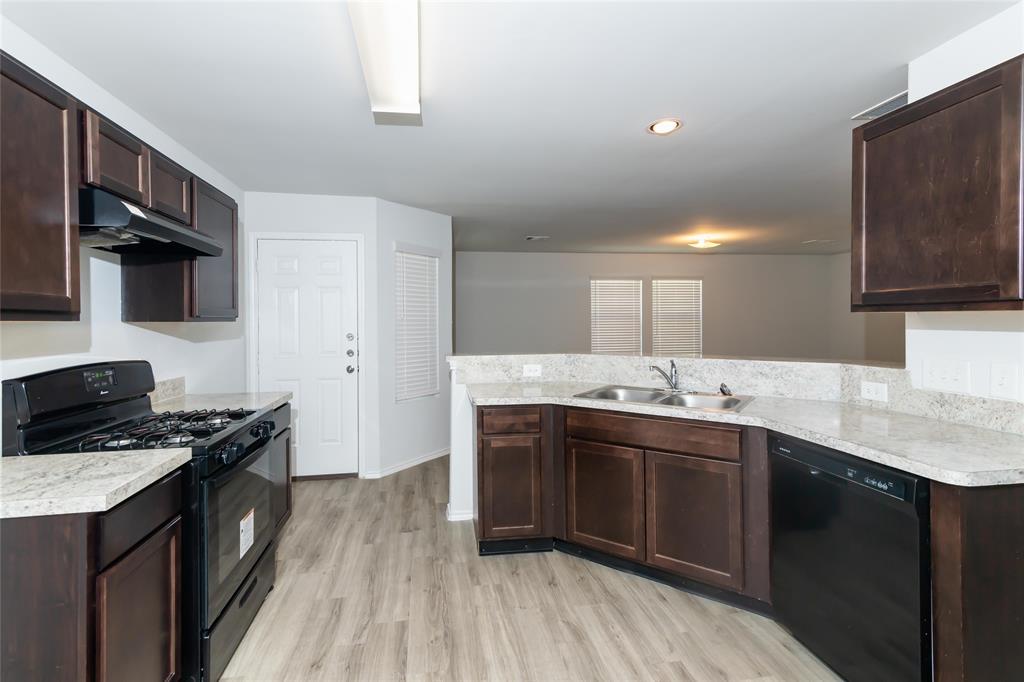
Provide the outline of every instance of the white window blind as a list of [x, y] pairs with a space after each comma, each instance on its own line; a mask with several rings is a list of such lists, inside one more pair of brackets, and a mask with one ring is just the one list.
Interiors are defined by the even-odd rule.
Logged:
[[395, 255], [396, 327], [396, 400], [400, 401], [433, 395], [439, 393], [438, 289], [438, 257], [396, 250]]
[[652, 355], [685, 356], [700, 356], [702, 352], [702, 281], [698, 279], [657, 279], [652, 281]]
[[593, 279], [591, 283], [591, 352], [599, 354], [642, 355], [642, 282], [638, 279]]

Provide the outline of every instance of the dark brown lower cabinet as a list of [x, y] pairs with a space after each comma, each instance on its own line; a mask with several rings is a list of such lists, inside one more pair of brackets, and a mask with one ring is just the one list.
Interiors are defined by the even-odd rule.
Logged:
[[481, 439], [480, 460], [482, 491], [480, 499], [480, 533], [482, 538], [506, 538], [538, 536], [543, 532], [541, 434], [519, 434], [515, 435], [485, 436]]
[[99, 574], [96, 579], [96, 681], [101, 682], [127, 680], [175, 680], [180, 676], [181, 582], [181, 522], [180, 515]]
[[26, 681], [74, 680], [80, 682], [126, 680], [172, 680], [180, 677], [181, 583], [182, 532], [180, 519], [182, 475], [176, 471], [107, 512], [2, 519], [0, 523], [0, 641], [0, 679]]
[[640, 560], [645, 559], [644, 452], [638, 449], [571, 439], [566, 440], [567, 539], [572, 542], [624, 558]]
[[742, 464], [681, 455], [646, 451], [646, 560], [650, 564], [696, 580], [738, 590], [743, 588], [743, 529]]

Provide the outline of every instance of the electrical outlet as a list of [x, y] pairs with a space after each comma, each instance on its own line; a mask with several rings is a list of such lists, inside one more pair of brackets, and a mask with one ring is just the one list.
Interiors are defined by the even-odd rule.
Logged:
[[1012, 363], [992, 363], [990, 373], [990, 395], [995, 398], [1014, 400], [1019, 399], [1019, 384], [1020, 370], [1019, 365]]
[[970, 366], [969, 362], [952, 358], [929, 358], [924, 361], [924, 387], [929, 389], [948, 392], [970, 393], [971, 384], [970, 379]]
[[538, 364], [523, 364], [523, 372], [522, 376], [525, 378], [534, 377], [542, 377], [542, 365]]
[[861, 396], [863, 399], [881, 402], [888, 402], [887, 391], [887, 384], [879, 382], [861, 381]]

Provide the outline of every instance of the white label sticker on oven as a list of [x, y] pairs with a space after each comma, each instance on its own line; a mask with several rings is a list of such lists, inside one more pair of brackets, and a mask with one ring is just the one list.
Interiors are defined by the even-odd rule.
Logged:
[[252, 507], [239, 522], [239, 558], [242, 558], [252, 546], [254, 542], [254, 515], [255, 511]]

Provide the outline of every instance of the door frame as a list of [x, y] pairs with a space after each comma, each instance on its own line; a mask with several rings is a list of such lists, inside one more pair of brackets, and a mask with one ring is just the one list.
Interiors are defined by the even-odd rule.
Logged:
[[247, 233], [245, 260], [246, 265], [245, 288], [246, 313], [245, 317], [246, 339], [246, 381], [248, 390], [255, 392], [258, 385], [258, 310], [256, 301], [257, 285], [257, 251], [259, 241], [324, 241], [353, 242], [356, 246], [357, 327], [356, 331], [358, 368], [356, 375], [357, 385], [357, 476], [361, 477], [366, 468], [364, 443], [366, 443], [367, 428], [365, 411], [359, 407], [366, 404], [367, 383], [362, 380], [364, 365], [362, 361], [363, 334], [365, 329], [365, 259], [364, 236], [358, 233], [333, 233], [265, 231]]

